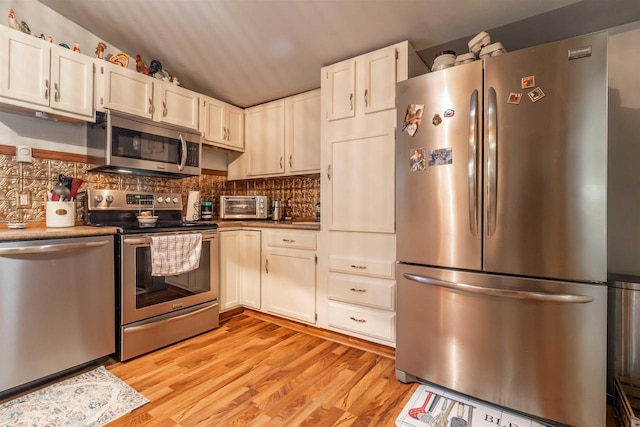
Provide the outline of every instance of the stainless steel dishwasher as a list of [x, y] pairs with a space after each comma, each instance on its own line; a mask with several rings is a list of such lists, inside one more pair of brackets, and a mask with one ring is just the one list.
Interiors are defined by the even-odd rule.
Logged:
[[12, 393], [8, 390], [115, 353], [114, 236], [101, 236], [42, 240], [35, 240], [0, 243], [0, 340], [2, 347], [0, 354], [0, 395]]

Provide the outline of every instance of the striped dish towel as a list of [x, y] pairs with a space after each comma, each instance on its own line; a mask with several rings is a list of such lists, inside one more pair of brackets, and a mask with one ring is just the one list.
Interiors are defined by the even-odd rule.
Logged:
[[197, 269], [199, 266], [202, 243], [202, 235], [199, 233], [192, 233], [188, 234], [174, 234], [159, 236], [151, 236], [151, 250], [152, 276], [167, 276], [176, 275], [193, 270]]

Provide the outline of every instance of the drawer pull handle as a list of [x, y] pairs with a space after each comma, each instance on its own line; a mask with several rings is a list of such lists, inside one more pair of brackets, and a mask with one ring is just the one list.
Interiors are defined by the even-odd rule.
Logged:
[[365, 293], [367, 292], [366, 289], [361, 289], [351, 288], [349, 289], [353, 292], [361, 293]]
[[282, 241], [284, 242], [291, 243], [295, 243], [295, 240], [291, 239], [284, 239], [283, 237]]
[[350, 265], [351, 268], [360, 269], [365, 269], [368, 267], [364, 266], [354, 265]]
[[356, 322], [361, 323], [366, 323], [366, 320], [364, 319], [359, 319], [352, 316], [350, 316], [350, 319]]

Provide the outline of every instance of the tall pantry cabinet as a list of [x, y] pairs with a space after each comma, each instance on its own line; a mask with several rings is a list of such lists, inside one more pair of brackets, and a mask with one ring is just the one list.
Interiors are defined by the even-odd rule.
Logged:
[[321, 73], [321, 215], [320, 254], [327, 254], [318, 260], [318, 326], [323, 327], [390, 346], [395, 346], [395, 140], [396, 119], [395, 83], [430, 71], [406, 41], [322, 68]]

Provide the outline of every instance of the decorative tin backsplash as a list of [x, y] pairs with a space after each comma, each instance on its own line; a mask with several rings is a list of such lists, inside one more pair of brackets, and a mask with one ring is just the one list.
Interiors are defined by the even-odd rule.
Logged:
[[[34, 158], [32, 163], [18, 163], [12, 155], [0, 154], [0, 223], [17, 222], [45, 222], [45, 204], [48, 193], [57, 183], [60, 174], [84, 180], [81, 190], [86, 188], [176, 192], [182, 194], [183, 205], [186, 206], [188, 191], [199, 190], [201, 194], [201, 201], [213, 201], [214, 219], [219, 215], [219, 196], [224, 195], [265, 195], [272, 199], [282, 200], [287, 216], [300, 217], [313, 217], [315, 212], [315, 204], [320, 201], [320, 175], [308, 176], [298, 176], [241, 181], [227, 181], [226, 177], [213, 175], [204, 175], [179, 179], [87, 172], [91, 165], [81, 162]], [[78, 225], [85, 221], [82, 204], [78, 201], [76, 217]], [[25, 206], [18, 206], [18, 198], [20, 194], [28, 194], [29, 204]]]

